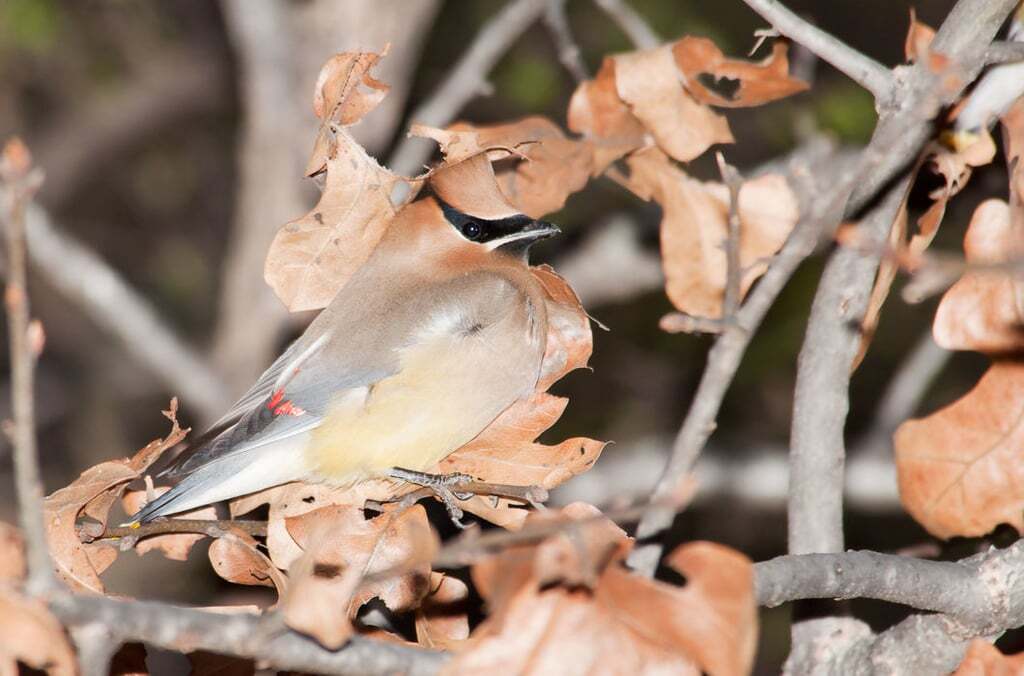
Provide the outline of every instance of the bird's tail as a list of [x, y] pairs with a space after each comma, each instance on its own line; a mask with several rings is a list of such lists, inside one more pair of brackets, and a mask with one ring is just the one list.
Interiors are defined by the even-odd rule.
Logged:
[[159, 517], [171, 515], [251, 493], [305, 477], [308, 473], [304, 450], [309, 437], [306, 433], [268, 445], [230, 453], [223, 457], [204, 464], [187, 475], [175, 486], [146, 505], [129, 518], [128, 525], [147, 522]]

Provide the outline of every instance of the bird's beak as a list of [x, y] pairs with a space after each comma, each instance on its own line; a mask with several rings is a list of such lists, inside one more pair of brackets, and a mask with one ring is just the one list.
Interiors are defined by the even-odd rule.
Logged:
[[532, 225], [524, 230], [524, 234], [532, 241], [549, 238], [561, 234], [562, 230], [550, 222], [535, 220]]

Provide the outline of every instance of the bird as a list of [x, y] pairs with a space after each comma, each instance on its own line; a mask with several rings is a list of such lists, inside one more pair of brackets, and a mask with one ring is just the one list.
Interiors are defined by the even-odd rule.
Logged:
[[129, 518], [131, 526], [298, 480], [348, 486], [365, 479], [387, 476], [393, 468], [423, 472], [478, 435], [507, 408], [536, 389], [546, 345], [548, 321], [543, 286], [530, 272], [528, 253], [533, 243], [560, 233], [556, 225], [515, 212], [482, 219], [452, 206], [437, 195], [427, 195], [400, 211], [368, 258], [309, 326], [275, 361], [223, 417], [157, 476], [177, 482]]

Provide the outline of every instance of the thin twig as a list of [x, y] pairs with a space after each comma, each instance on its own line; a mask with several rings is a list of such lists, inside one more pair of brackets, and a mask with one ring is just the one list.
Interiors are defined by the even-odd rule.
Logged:
[[586, 66], [582, 59], [580, 49], [573, 36], [565, 7], [567, 0], [549, 0], [544, 16], [544, 22], [552, 38], [558, 53], [559, 60], [572, 75], [577, 83], [585, 81], [590, 77]]
[[742, 178], [736, 168], [726, 163], [722, 152], [717, 152], [716, 159], [721, 177], [729, 192], [728, 229], [724, 244], [726, 256], [726, 282], [724, 295], [722, 316], [726, 322], [731, 321], [739, 307], [742, 275], [740, 258], [741, 222], [739, 211], [739, 195], [742, 184]]
[[651, 49], [660, 45], [662, 41], [646, 22], [632, 7], [626, 0], [593, 0], [597, 5], [613, 20], [638, 49]]
[[[489, 88], [486, 78], [498, 61], [527, 28], [537, 20], [547, 8], [548, 0], [512, 0], [482, 28], [439, 87], [410, 114], [410, 121], [428, 126], [439, 127], [449, 124], [469, 101]], [[386, 164], [397, 174], [410, 175], [418, 174], [433, 152], [432, 146], [423, 139], [407, 137], [398, 146]]]
[[987, 64], [993, 65], [1009, 63], [1016, 63], [1024, 60], [1024, 42], [1010, 41], [995, 41], [987, 48], [985, 58]]
[[[797, 192], [801, 200], [800, 220], [775, 260], [737, 314], [736, 322], [726, 327], [709, 352], [708, 361], [692, 405], [677, 436], [671, 457], [654, 492], [655, 498], [673, 494], [683, 476], [687, 476], [713, 430], [719, 408], [753, 334], [773, 302], [795, 270], [823, 238], [831, 239], [842, 217], [859, 209], [897, 174], [911, 165], [931, 132], [930, 122], [942, 107], [956, 99], [982, 68], [985, 49], [1015, 4], [1015, 0], [959, 0], [937, 34], [932, 46], [958, 65], [965, 78], [956, 82], [959, 87], [945, 88], [937, 86], [938, 75], [920, 62], [907, 70], [902, 85], [893, 92], [897, 104], [886, 108], [869, 144], [859, 156], [854, 169], [839, 173], [839, 179]], [[676, 514], [660, 506], [652, 506], [642, 519], [637, 531], [638, 538], [650, 539], [670, 526]], [[653, 542], [635, 549], [629, 565], [651, 576], [660, 557], [661, 546]], [[801, 175], [805, 179], [823, 180], [821, 175]]]
[[229, 529], [238, 529], [252, 536], [267, 536], [267, 521], [235, 520], [162, 519], [137, 526], [109, 527], [99, 535], [95, 536], [82, 532], [82, 540], [88, 542], [101, 539], [113, 539], [130, 538], [139, 539], [151, 536], [179, 533], [204, 534], [211, 537], [220, 537]]
[[41, 171], [33, 167], [30, 152], [16, 137], [6, 143], [0, 156], [0, 177], [4, 190], [0, 212], [3, 219], [7, 252], [7, 282], [4, 296], [7, 315], [12, 376], [13, 426], [12, 432], [15, 484], [22, 527], [26, 542], [29, 592], [36, 594], [47, 592], [57, 587], [44, 528], [43, 498], [44, 492], [39, 467], [34, 416], [34, 367], [44, 340], [41, 325], [31, 321], [27, 285], [25, 230], [28, 205], [44, 179]]
[[809, 23], [775, 0], [744, 0], [748, 6], [763, 17], [779, 33], [803, 45], [823, 60], [831, 64], [870, 92], [880, 104], [887, 101], [893, 89], [893, 78], [891, 73], [881, 64], [847, 45], [835, 37]]

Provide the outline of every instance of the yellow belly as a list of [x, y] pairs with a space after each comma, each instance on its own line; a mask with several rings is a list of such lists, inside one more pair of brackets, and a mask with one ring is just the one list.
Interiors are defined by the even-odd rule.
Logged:
[[307, 451], [310, 465], [321, 478], [338, 486], [366, 478], [384, 475], [392, 466], [421, 471], [427, 470], [457, 448], [470, 441], [514, 401], [530, 392], [535, 385], [541, 356], [537, 345], [530, 345], [525, 332], [501, 322], [491, 331], [468, 337], [446, 337], [404, 352], [399, 373], [375, 384], [368, 392], [346, 393], [331, 406], [322, 424], [314, 431]]

